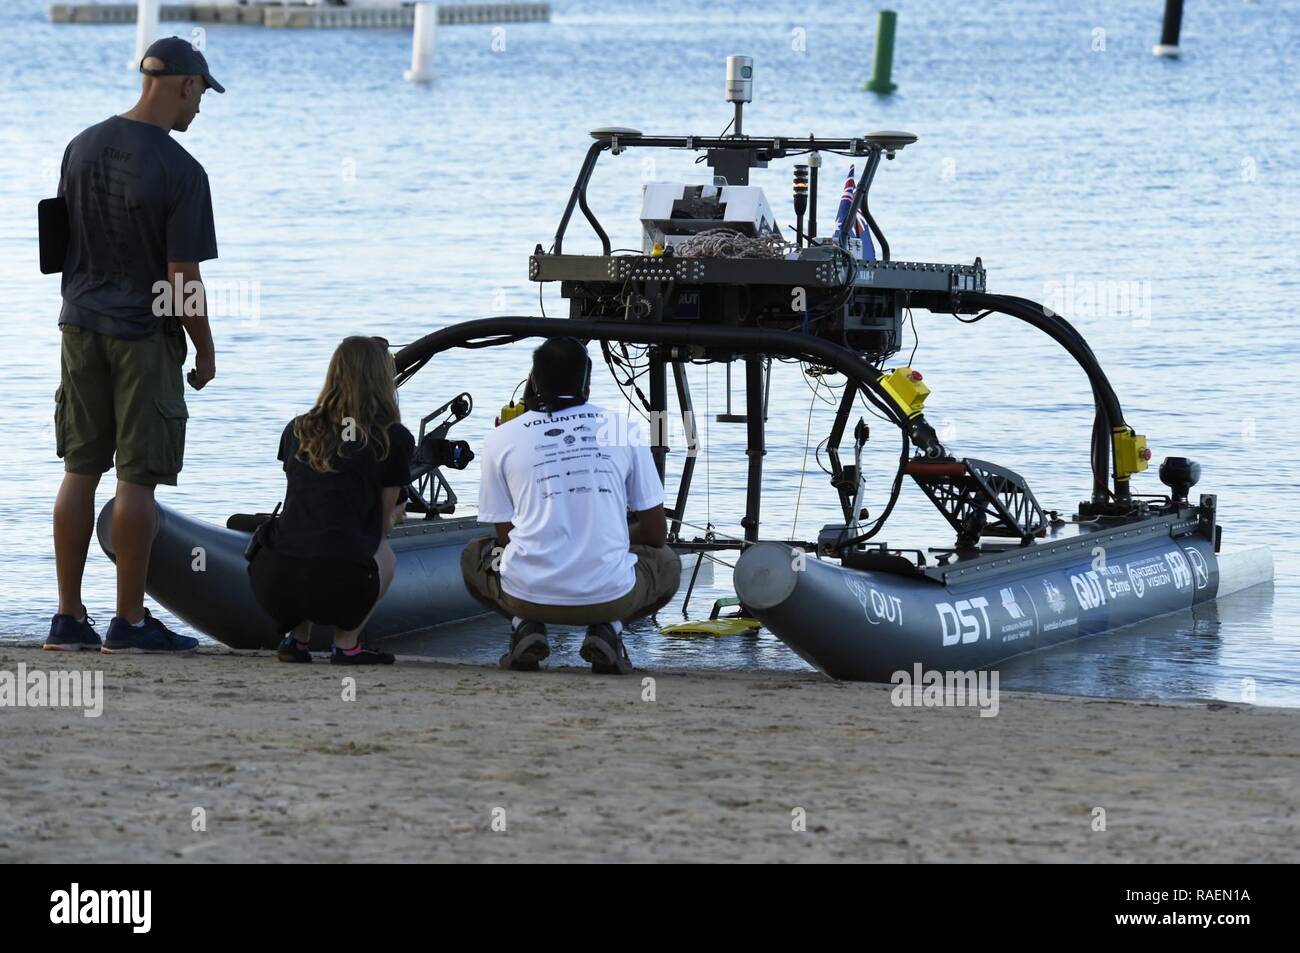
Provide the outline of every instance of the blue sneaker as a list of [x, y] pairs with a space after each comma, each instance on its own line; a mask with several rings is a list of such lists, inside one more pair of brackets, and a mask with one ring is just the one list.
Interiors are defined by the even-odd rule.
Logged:
[[87, 614], [84, 619], [77, 619], [74, 615], [60, 613], [53, 616], [48, 637], [43, 647], [45, 651], [76, 651], [85, 650], [98, 651], [101, 647], [101, 640], [94, 628], [94, 620]]
[[101, 651], [106, 654], [123, 653], [143, 653], [184, 655], [191, 654], [199, 644], [197, 639], [173, 633], [160, 622], [147, 613], [142, 626], [134, 626], [120, 617], [114, 617], [111, 621]]

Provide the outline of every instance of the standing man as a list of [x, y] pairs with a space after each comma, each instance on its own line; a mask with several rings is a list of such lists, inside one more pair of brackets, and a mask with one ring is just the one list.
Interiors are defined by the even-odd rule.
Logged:
[[[155, 522], [154, 486], [175, 484], [182, 462], [187, 417], [182, 376], [187, 331], [197, 354], [187, 381], [198, 391], [215, 377], [215, 353], [198, 262], [218, 257], [207, 173], [169, 133], [190, 128], [205, 90], [225, 91], [210, 75], [205, 57], [182, 38], [168, 37], [152, 43], [141, 63], [143, 93], [131, 110], [90, 127], [71, 140], [63, 158], [59, 194], [66, 200], [70, 235], [63, 273], [61, 384], [55, 396], [56, 448], [66, 470], [55, 504], [53, 522], [59, 601], [45, 649], [68, 651], [190, 653], [198, 640], [175, 634], [149, 615], [142, 602]], [[117, 483], [112, 528], [117, 574], [116, 612], [102, 645], [82, 602], [81, 583], [95, 518], [95, 492], [101, 476], [116, 463]]]
[[626, 674], [633, 668], [621, 638], [622, 622], [654, 614], [676, 594], [680, 579], [680, 560], [668, 546], [662, 484], [646, 442], [627, 418], [588, 403], [591, 363], [584, 346], [574, 338], [550, 339], [536, 349], [525, 401], [528, 411], [491, 432], [482, 446], [479, 503], [479, 522], [496, 524], [497, 536], [471, 541], [462, 555], [462, 571], [468, 590], [479, 602], [513, 620], [510, 648], [499, 661], [504, 668], [535, 671], [549, 654], [546, 623], [587, 626], [580, 654], [596, 673]]

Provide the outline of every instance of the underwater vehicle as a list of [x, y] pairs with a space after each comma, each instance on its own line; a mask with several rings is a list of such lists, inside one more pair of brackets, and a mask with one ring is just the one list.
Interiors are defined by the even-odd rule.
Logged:
[[[744, 411], [717, 418], [745, 426], [747, 467], [742, 539], [723, 539], [711, 530], [688, 539], [687, 511], [696, 457], [684, 459], [668, 511], [671, 544], [682, 553], [740, 550], [733, 577], [742, 609], [811, 663], [835, 679], [883, 680], [916, 664], [949, 669], [988, 667], [1017, 654], [1187, 608], [1273, 577], [1267, 549], [1224, 554], [1216, 495], [1189, 497], [1202, 468], [1183, 456], [1168, 457], [1158, 469], [1167, 494], [1138, 494], [1131, 485], [1152, 459], [1146, 437], [1135, 430], [1092, 348], [1066, 318], [1029, 299], [988, 292], [985, 265], [897, 261], [868, 201], [878, 166], [918, 140], [911, 132], [886, 131], [843, 138], [748, 135], [743, 129], [743, 106], [752, 99], [752, 59], [728, 57], [726, 94], [735, 116], [722, 135], [659, 136], [624, 127], [596, 128], [549, 248], [538, 245], [528, 264], [531, 281], [559, 282], [568, 317], [502, 316], [444, 327], [401, 349], [396, 356], [399, 384], [447, 349], [499, 346], [534, 337], [564, 336], [598, 344], [620, 390], [652, 420], [652, 452], [661, 477], [665, 476], [670, 381], [688, 446], [699, 446], [688, 371], [699, 364], [743, 365]], [[924, 311], [973, 324], [994, 313], [1010, 316], [1059, 344], [1084, 374], [1091, 388], [1094, 421], [1086, 457], [1090, 493], [1068, 518], [1043, 508], [1020, 473], [945, 446], [925, 416], [930, 387], [912, 365], [884, 366], [900, 350], [906, 313]], [[842, 517], [809, 541], [765, 541], [760, 533], [766, 429], [773, 360], [796, 361], [819, 379], [836, 378], [840, 397], [824, 450]], [[647, 149], [693, 151], [712, 171], [706, 183], [650, 182], [643, 186], [641, 251], [616, 249], [588, 202], [587, 189], [599, 159]], [[905, 483], [916, 484], [954, 530], [953, 541], [918, 550], [879, 539]], [[878, 517], [867, 512], [862, 452], [872, 433], [859, 409], [873, 413], [898, 431], [900, 454]], [[861, 176], [849, 179], [832, 236], [817, 236], [818, 169], [828, 153], [861, 163]], [[751, 170], [793, 158], [793, 229], [783, 235], [764, 192], [749, 182]], [[574, 212], [580, 210], [601, 246], [598, 254], [569, 254], [563, 246]], [[839, 456], [845, 436], [852, 436], [853, 462]]]
[[[472, 412], [472, 398], [465, 392], [422, 418], [406, 504], [407, 518], [388, 535], [397, 560], [394, 580], [365, 628], [365, 637], [375, 641], [425, 630], [433, 626], [483, 614], [485, 610], [465, 590], [459, 563], [461, 552], [470, 541], [493, 532], [470, 517], [453, 517], [457, 499], [444, 470], [463, 469], [473, 457], [464, 441], [449, 441], [448, 430]], [[254, 600], [244, 554], [253, 530], [271, 514], [234, 514], [223, 528], [187, 516], [159, 503], [146, 585], [147, 594], [191, 626], [235, 649], [274, 649], [281, 638], [272, 621]], [[113, 505], [111, 500], [100, 510], [96, 534], [105, 553], [114, 558], [111, 533]], [[324, 651], [332, 644], [332, 626], [312, 626], [311, 648]]]

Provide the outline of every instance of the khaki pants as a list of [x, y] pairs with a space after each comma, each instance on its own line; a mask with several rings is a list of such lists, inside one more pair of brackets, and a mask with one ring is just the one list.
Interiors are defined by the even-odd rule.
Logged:
[[587, 625], [617, 621], [624, 622], [651, 615], [667, 604], [674, 597], [680, 582], [681, 563], [678, 556], [667, 546], [659, 547], [632, 545], [629, 550], [637, 557], [634, 586], [620, 599], [593, 605], [542, 605], [515, 598], [501, 589], [499, 574], [491, 568], [495, 549], [499, 544], [494, 536], [471, 541], [462, 553], [461, 566], [467, 590], [485, 607], [508, 618], [517, 617], [531, 621], [553, 624]]
[[141, 339], [120, 339], [72, 325], [62, 325], [61, 383], [55, 394], [55, 424], [56, 452], [64, 461], [66, 472], [96, 476], [116, 465], [118, 480], [148, 486], [159, 484], [175, 485], [182, 466], [188, 413], [184, 398], [183, 364], [186, 352], [185, 335], [179, 323], [168, 319], [164, 327]]

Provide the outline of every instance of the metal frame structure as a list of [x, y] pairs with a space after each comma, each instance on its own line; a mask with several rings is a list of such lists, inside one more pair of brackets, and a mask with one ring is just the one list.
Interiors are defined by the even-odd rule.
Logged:
[[[881, 133], [851, 138], [645, 136], [633, 130], [597, 130], [572, 188], [549, 253], [538, 246], [528, 265], [531, 280], [559, 282], [571, 305], [569, 318], [506, 316], [473, 320], [435, 331], [395, 354], [399, 385], [437, 354], [451, 348], [496, 346], [531, 337], [564, 337], [647, 346], [648, 411], [666, 420], [670, 375], [692, 445], [694, 412], [687, 365], [702, 362], [744, 362], [747, 475], [742, 542], [700, 541], [707, 549], [743, 545], [760, 540], [767, 378], [764, 361], [789, 357], [843, 374], [845, 386], [825, 445], [846, 528], [856, 528], [861, 476], [855, 463], [845, 467], [838, 452], [860, 394], [901, 432], [900, 462], [890, 503], [870, 533], [845, 532], [838, 543], [842, 552], [860, 549], [889, 515], [913, 446], [924, 461], [946, 460], [946, 451], [921, 413], [907, 414], [882, 385], [880, 363], [898, 350], [900, 334], [881, 335], [867, 351], [849, 346], [854, 330], [862, 327], [860, 301], [870, 302], [900, 329], [903, 311], [914, 307], [946, 315], [1006, 313], [1048, 334], [1070, 353], [1089, 378], [1097, 411], [1091, 453], [1093, 483], [1089, 517], [1121, 521], [1145, 513], [1143, 502], [1132, 499], [1116, 453], [1114, 470], [1108, 475], [1112, 436], [1127, 429], [1118, 398], [1087, 343], [1062, 317], [1027, 299], [987, 293], [983, 264], [957, 265], [891, 261], [889, 243], [869, 209], [868, 196], [881, 160], [916, 139], [907, 133]], [[704, 151], [710, 166], [732, 185], [748, 184], [748, 171], [769, 161], [823, 150], [866, 159], [846, 221], [860, 208], [882, 251], [880, 261], [857, 261], [844, 247], [849, 229], [842, 229], [837, 253], [793, 259], [747, 259], [613, 254], [608, 235], [588, 203], [587, 190], [599, 156], [639, 147]], [[1018, 491], [998, 503], [1007, 470], [969, 460], [986, 478], [979, 500], [998, 527], [1027, 543], [1042, 529], [1042, 509], [1019, 477], [1011, 473]], [[806, 311], [776, 321], [756, 315], [749, 295], [780, 295], [797, 286], [830, 303], [814, 322]], [[580, 210], [601, 243], [602, 255], [563, 254], [563, 244], [574, 210]], [[674, 543], [689, 547], [680, 537], [695, 468], [695, 457], [686, 458], [668, 517]], [[715, 289], [717, 310], [685, 317], [673, 310], [674, 294], [682, 287]], [[948, 517], [956, 491], [931, 482], [926, 491]], [[610, 308], [611, 289], [635, 289], [638, 307]], [[661, 431], [653, 435], [652, 452], [662, 478], [668, 450]], [[962, 515], [976, 504], [967, 498]]]
[[[751, 137], [645, 136], [634, 130], [598, 130], [591, 133], [596, 140], [589, 148], [559, 224], [552, 247], [553, 254], [562, 254], [563, 240], [576, 205], [580, 209], [601, 242], [604, 256], [611, 255], [611, 244], [607, 234], [591, 210], [587, 198], [587, 188], [600, 155], [607, 150], [614, 156], [631, 147], [665, 148], [707, 152], [710, 166], [732, 185], [747, 185], [749, 168], [765, 167], [768, 161], [807, 153], [827, 151], [866, 159], [846, 221], [853, 221], [859, 209], [880, 244], [883, 260], [890, 261], [890, 245], [870, 212], [867, 197], [882, 158], [893, 158], [896, 150], [916, 140], [911, 134], [885, 133], [854, 138], [778, 137], [756, 138]], [[846, 229], [840, 240], [841, 247], [847, 247]]]

